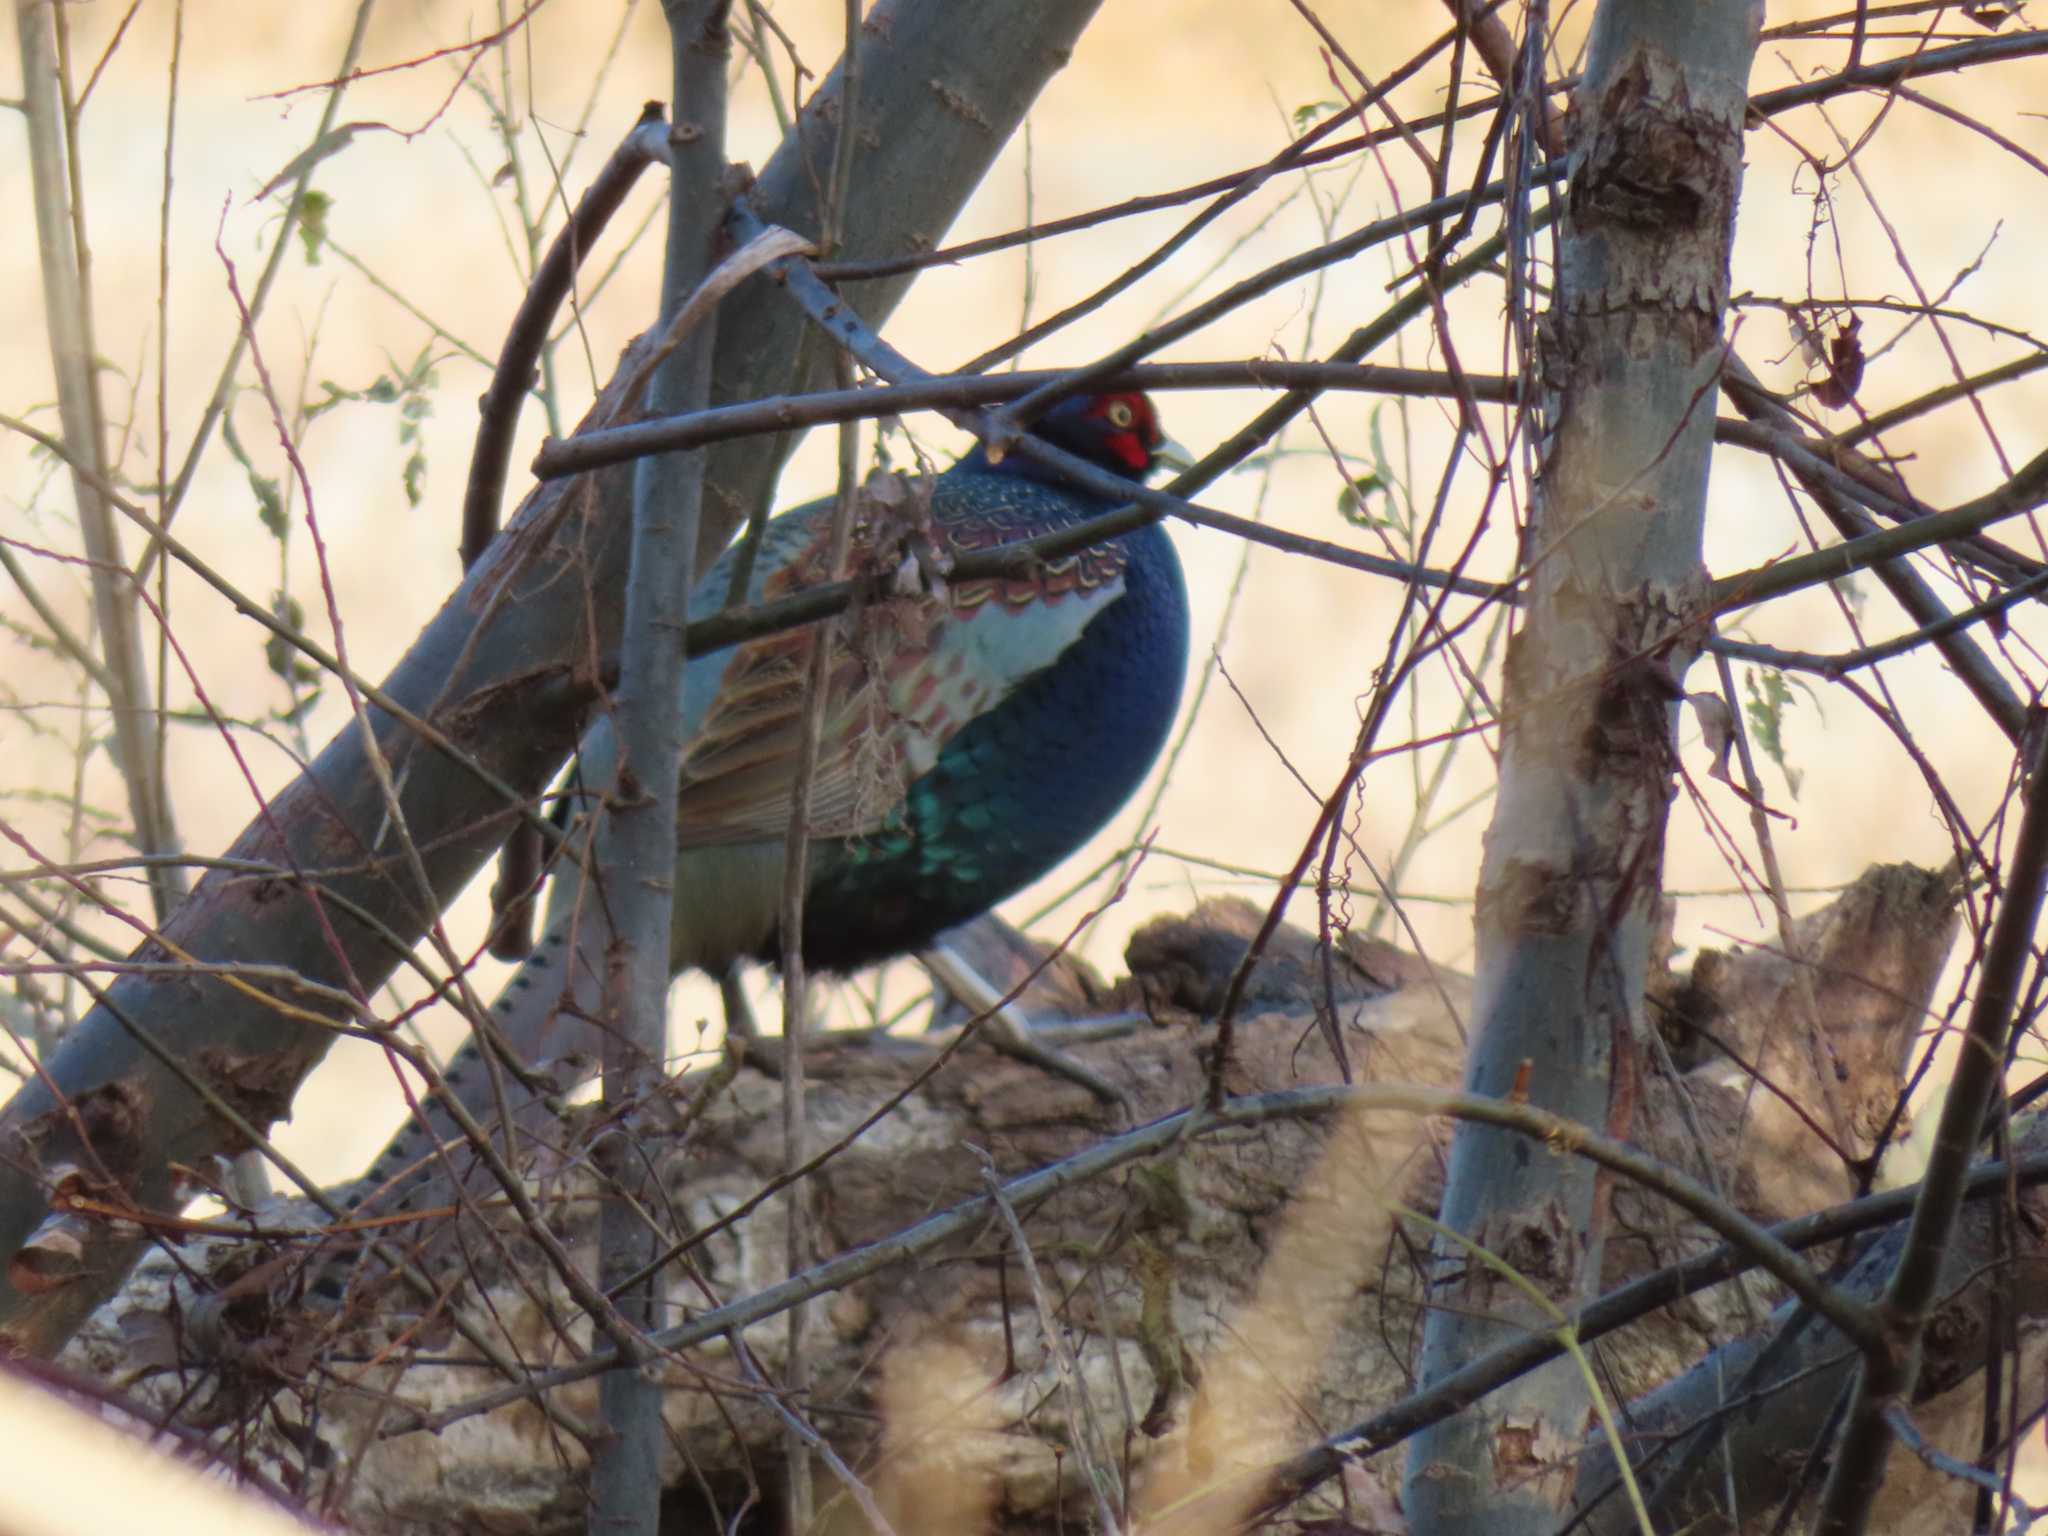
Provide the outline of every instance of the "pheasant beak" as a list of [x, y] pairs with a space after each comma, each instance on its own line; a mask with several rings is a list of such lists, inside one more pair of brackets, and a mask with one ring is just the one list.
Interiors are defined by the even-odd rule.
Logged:
[[1191, 451], [1175, 439], [1164, 438], [1151, 450], [1152, 474], [1164, 470], [1178, 474], [1192, 467], [1197, 461]]

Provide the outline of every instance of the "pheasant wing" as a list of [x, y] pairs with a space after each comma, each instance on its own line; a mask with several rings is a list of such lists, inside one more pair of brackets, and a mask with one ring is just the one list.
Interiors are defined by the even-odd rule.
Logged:
[[[886, 601], [826, 625], [826, 697], [810, 804], [813, 835], [845, 839], [874, 833], [890, 823], [912, 781], [932, 768], [949, 739], [969, 722], [1001, 704], [1026, 678], [1052, 664], [1124, 590], [1124, 553], [1110, 544], [1042, 564], [1032, 576], [956, 583], [936, 593]], [[680, 847], [780, 838], [787, 829], [799, 757], [806, 638], [794, 632], [770, 636], [693, 662], [690, 693], [711, 686], [695, 716], [681, 771], [677, 834]], [[1028, 536], [1058, 524], [1006, 520], [937, 525], [932, 531], [953, 553]], [[768, 578], [761, 595], [775, 597], [821, 577], [801, 555]]]

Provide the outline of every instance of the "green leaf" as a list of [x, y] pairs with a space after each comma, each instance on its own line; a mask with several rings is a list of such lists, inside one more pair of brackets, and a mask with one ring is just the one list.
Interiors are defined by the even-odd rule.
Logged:
[[359, 133], [366, 130], [394, 131], [384, 124], [358, 121], [334, 126], [269, 179], [257, 194], [257, 201], [266, 199], [289, 183], [302, 181], [323, 161], [345, 150]]
[[1775, 668], [1753, 667], [1745, 671], [1745, 713], [1752, 739], [1757, 748], [1778, 767], [1793, 798], [1798, 799], [1804, 772], [1787, 762], [1784, 729], [1789, 707], [1795, 703], [1794, 684], [1819, 709], [1818, 698], [1803, 680], [1793, 679]]
[[239, 438], [230, 412], [222, 416], [222, 438], [231, 455], [242, 468], [256, 499], [259, 521], [275, 540], [281, 543], [288, 539], [289, 527], [280, 483], [276, 478], [260, 473]]
[[360, 392], [347, 390], [330, 380], [321, 380], [321, 387], [327, 391], [326, 399], [309, 402], [303, 409], [304, 418], [309, 422], [339, 405], [346, 403], [354, 403], [360, 399]]
[[1376, 468], [1391, 481], [1393, 477], [1389, 469], [1390, 461], [1386, 448], [1381, 424], [1385, 403], [1381, 402], [1375, 404], [1368, 418], [1369, 436], [1372, 460]]
[[419, 506], [428, 463], [419, 445], [424, 441], [420, 424], [433, 413], [432, 390], [436, 387], [435, 356], [428, 344], [409, 365], [401, 365], [387, 355], [390, 368], [364, 387], [351, 389], [330, 380], [320, 381], [327, 397], [304, 407], [309, 421], [343, 403], [398, 406], [397, 442], [403, 447], [415, 448], [402, 470], [404, 492], [411, 506]]
[[424, 346], [410, 368], [404, 371], [403, 376], [408, 392], [417, 393], [432, 389], [436, 383], [431, 348], [429, 344]]
[[[273, 711], [272, 718], [282, 724], [297, 726], [310, 716], [324, 696], [324, 690], [316, 687], [301, 692], [289, 707]], [[317, 670], [309, 666], [305, 669], [307, 675], [317, 676]]]
[[1372, 498], [1379, 498], [1383, 504], [1391, 504], [1391, 494], [1386, 483], [1378, 473], [1372, 472], [1353, 479], [1340, 492], [1337, 503], [1337, 511], [1347, 522], [1360, 527], [1391, 527], [1391, 519], [1382, 513], [1375, 513], [1371, 508]]
[[[317, 680], [320, 674], [319, 669], [306, 660], [303, 653], [281, 636], [272, 633], [265, 643], [265, 657], [268, 668], [273, 674], [296, 686], [303, 687]], [[271, 608], [273, 616], [294, 632], [303, 631], [304, 615], [302, 604], [282, 591], [273, 593]]]
[[298, 202], [299, 215], [298, 234], [304, 248], [308, 266], [319, 266], [321, 250], [327, 239], [328, 215], [333, 206], [333, 198], [322, 192], [308, 188]]
[[1414, 519], [1413, 505], [1406, 486], [1399, 476], [1387, 451], [1382, 428], [1382, 415], [1387, 403], [1382, 401], [1375, 405], [1369, 416], [1369, 441], [1375, 473], [1385, 487], [1383, 525], [1399, 532], [1405, 539], [1409, 537]]
[[248, 474], [249, 483], [256, 498], [259, 521], [275, 540], [283, 543], [288, 533], [287, 517], [279, 480], [274, 477], [261, 475], [251, 469]]

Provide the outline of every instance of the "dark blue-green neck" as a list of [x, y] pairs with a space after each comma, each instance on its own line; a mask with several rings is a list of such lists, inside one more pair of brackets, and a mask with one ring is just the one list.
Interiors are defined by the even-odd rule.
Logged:
[[[1078, 499], [1083, 499], [1106, 508], [1118, 504], [1116, 499], [1076, 485], [1058, 469], [1042, 463], [1022, 452], [1014, 450], [1004, 456], [1000, 464], [991, 463], [983, 445], [978, 443], [958, 460], [947, 473], [984, 474], [1017, 479], [1054, 488]], [[1116, 470], [1097, 464], [1099, 468], [1138, 489], [1139, 483]]]

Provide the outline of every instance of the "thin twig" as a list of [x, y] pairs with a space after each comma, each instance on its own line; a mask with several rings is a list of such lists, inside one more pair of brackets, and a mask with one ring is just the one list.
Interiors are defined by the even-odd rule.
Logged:
[[[368, 31], [375, 0], [359, 0], [342, 58], [306, 151], [293, 162], [302, 166], [293, 182], [279, 227], [274, 231], [272, 250], [247, 300], [251, 329], [238, 328], [218, 377], [191, 438], [177, 476], [162, 499], [164, 528], [174, 521], [202, 461], [205, 449], [234, 391], [247, 340], [255, 320], [263, 314], [270, 291], [293, 245], [313, 179], [323, 157], [312, 150], [330, 140], [347, 82], [352, 78]], [[144, 548], [136, 569], [138, 577], [146, 579], [152, 564], [162, 551], [159, 541]]]
[[[651, 451], [693, 447], [739, 437], [952, 406], [961, 407], [1003, 403], [1068, 375], [1071, 370], [1015, 370], [997, 374], [952, 373], [919, 380], [773, 397], [590, 431], [544, 444], [532, 464], [536, 479], [556, 479], [625, 461]], [[1479, 400], [1510, 400], [1516, 396], [1513, 381], [1490, 376], [1454, 378], [1449, 372], [1344, 362], [1295, 362], [1249, 359], [1235, 361], [1140, 364], [1097, 380], [1099, 389], [1164, 391], [1214, 388], [1307, 389], [1432, 397], [1455, 395], [1463, 384]]]
[[574, 282], [576, 271], [648, 163], [667, 158], [659, 104], [651, 103], [586, 191], [534, 274], [508, 332], [482, 404], [463, 507], [461, 546], [464, 569], [473, 564], [497, 532], [498, 515], [520, 404], [530, 388], [534, 364], [547, 342], [548, 327]]
[[[1746, 1260], [1761, 1266], [1856, 1344], [1876, 1342], [1882, 1330], [1871, 1308], [1825, 1284], [1781, 1237], [1732, 1209], [1693, 1180], [1633, 1148], [1527, 1104], [1411, 1085], [1306, 1088], [1226, 1101], [1220, 1112], [1202, 1108], [1170, 1115], [1002, 1185], [1003, 1196], [1014, 1205], [1028, 1205], [1193, 1137], [1276, 1120], [1326, 1114], [1347, 1106], [1471, 1120], [1508, 1129], [1552, 1150], [1582, 1156], [1667, 1198], [1739, 1249]], [[922, 1255], [986, 1224], [991, 1201], [982, 1195], [727, 1305], [650, 1335], [646, 1347], [671, 1352], [780, 1314], [790, 1306]], [[594, 1351], [590, 1357], [536, 1377], [530, 1388], [497, 1391], [394, 1421], [387, 1433], [438, 1432], [456, 1422], [613, 1369], [617, 1360], [607, 1351]]]
[[1022, 1266], [1039, 1320], [1043, 1345], [1051, 1356], [1073, 1433], [1073, 1447], [1096, 1509], [1100, 1530], [1106, 1533], [1122, 1532], [1124, 1511], [1110, 1497], [1117, 1485], [1108, 1464], [1108, 1443], [1094, 1412], [1093, 1394], [1080, 1383], [1078, 1365], [1040, 1273], [1030, 1242], [991, 1160], [985, 1152], [978, 1152], [989, 1200], [1009, 1236], [1009, 1247]]
[[[635, 126], [596, 176], [538, 267], [510, 327], [482, 402], [463, 505], [460, 546], [463, 568], [469, 570], [497, 534], [498, 514], [521, 403], [530, 389], [534, 364], [549, 344], [548, 329], [559, 306], [572, 289], [578, 269], [647, 164], [668, 157], [659, 103], [648, 103]], [[523, 823], [509, 833], [492, 890], [491, 952], [500, 959], [518, 959], [530, 951], [533, 893], [542, 872], [542, 841], [534, 827]]]
[[[16, 8], [33, 197], [45, 316], [67, 462], [71, 465], [75, 506], [88, 560], [96, 623], [104, 659], [117, 756], [138, 841], [144, 852], [174, 854], [180, 850], [173, 815], [156, 775], [158, 723], [149, 712], [151, 689], [142, 651], [136, 592], [120, 575], [126, 563], [103, 485], [109, 476], [83, 209], [73, 190], [79, 185], [75, 115], [57, 50], [58, 5], [22, 4]], [[185, 893], [176, 864], [152, 866], [151, 893], [157, 920], [163, 921]]]

